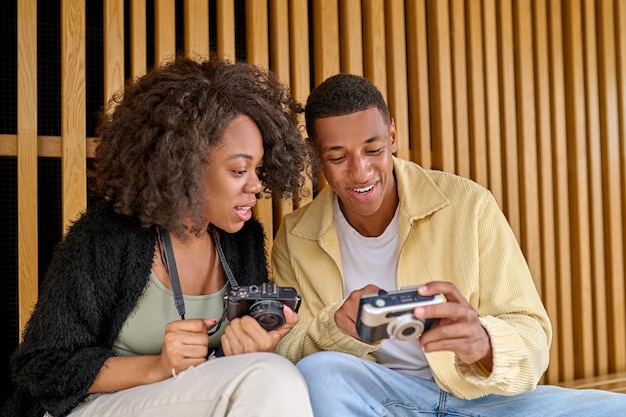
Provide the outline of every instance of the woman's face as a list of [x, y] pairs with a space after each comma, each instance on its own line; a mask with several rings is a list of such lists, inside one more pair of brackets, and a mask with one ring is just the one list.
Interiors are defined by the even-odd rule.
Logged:
[[205, 177], [206, 205], [203, 213], [205, 220], [215, 225], [226, 232], [235, 232], [241, 229], [246, 221], [252, 217], [252, 207], [257, 203], [255, 194], [261, 192], [262, 184], [259, 179], [264, 151], [261, 133], [256, 125], [250, 117], [242, 115], [235, 118], [226, 128], [221, 143], [210, 149], [208, 170]]

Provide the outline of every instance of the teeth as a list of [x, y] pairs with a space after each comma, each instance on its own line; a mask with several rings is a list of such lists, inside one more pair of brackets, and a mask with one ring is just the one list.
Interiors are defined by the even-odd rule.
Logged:
[[236, 210], [238, 211], [245, 212], [250, 210], [250, 207], [237, 207]]
[[356, 188], [352, 190], [358, 193], [365, 193], [369, 191], [373, 188], [373, 185], [370, 185], [370, 186], [362, 188]]

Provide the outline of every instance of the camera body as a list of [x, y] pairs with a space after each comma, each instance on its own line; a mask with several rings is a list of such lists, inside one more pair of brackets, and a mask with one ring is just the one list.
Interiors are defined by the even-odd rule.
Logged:
[[285, 319], [282, 308], [285, 303], [296, 313], [302, 300], [293, 287], [280, 287], [273, 283], [267, 282], [260, 285], [243, 286], [231, 289], [224, 297], [227, 311], [227, 316], [229, 320], [246, 315], [254, 317], [264, 329], [269, 330], [275, 329], [285, 323]]
[[443, 303], [445, 299], [442, 295], [422, 296], [417, 293], [417, 286], [412, 287], [406, 287], [399, 290], [386, 292], [382, 290], [377, 294], [361, 296], [356, 325], [357, 332], [362, 341], [370, 343], [387, 338], [399, 340], [408, 340], [417, 338], [426, 330], [430, 329], [435, 322], [435, 318], [424, 320], [416, 318], [413, 313], [414, 308], [421, 306]]

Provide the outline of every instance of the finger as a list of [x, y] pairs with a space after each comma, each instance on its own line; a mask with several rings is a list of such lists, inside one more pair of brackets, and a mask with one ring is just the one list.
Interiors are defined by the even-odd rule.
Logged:
[[228, 337], [229, 344], [232, 350], [233, 354], [245, 353], [253, 343], [253, 339], [249, 334], [256, 334], [256, 337], [260, 337], [260, 334], [268, 334], [258, 323], [255, 319], [249, 316], [245, 316], [236, 319], [225, 329], [224, 336]]
[[184, 320], [179, 320], [168, 323], [165, 330], [192, 332], [207, 332], [207, 322], [213, 322], [216, 320], [210, 319], [188, 319]]
[[353, 337], [358, 339], [358, 335], [356, 331], [356, 324], [355, 320], [347, 314], [344, 309], [339, 309], [335, 314], [334, 318], [337, 326], [340, 331]]
[[284, 304], [283, 309], [283, 314], [285, 318], [285, 323], [277, 328], [270, 331], [270, 333], [274, 333], [278, 338], [278, 342], [279, 341], [290, 332], [293, 327], [298, 323], [299, 319], [298, 315], [288, 306]]
[[450, 282], [442, 281], [433, 281], [419, 287], [418, 292], [420, 295], [427, 296], [438, 294], [442, 294], [448, 302], [456, 302], [462, 304], [468, 304], [467, 301], [456, 287], [455, 285]]
[[220, 339], [222, 351], [223, 351], [225, 356], [230, 356], [234, 354], [230, 345], [228, 338], [225, 334], [223, 334]]

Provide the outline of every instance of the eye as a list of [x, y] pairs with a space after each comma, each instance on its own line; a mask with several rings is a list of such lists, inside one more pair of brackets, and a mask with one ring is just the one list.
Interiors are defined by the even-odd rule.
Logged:
[[370, 155], [377, 155], [381, 153], [384, 149], [384, 147], [380, 147], [374, 149], [368, 150], [365, 152]]
[[233, 174], [234, 172], [235, 176], [240, 177], [244, 175], [247, 171], [245, 170], [233, 170]]
[[344, 155], [336, 156], [332, 155], [334, 156], [330, 156], [326, 157], [326, 160], [331, 163], [338, 163], [344, 160], [347, 157]]

